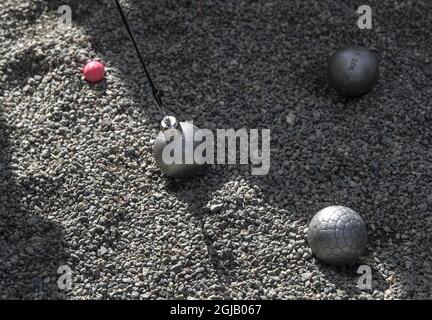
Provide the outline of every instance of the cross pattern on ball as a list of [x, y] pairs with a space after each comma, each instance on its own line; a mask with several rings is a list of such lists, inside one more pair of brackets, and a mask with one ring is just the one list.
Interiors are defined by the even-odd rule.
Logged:
[[354, 210], [343, 206], [330, 206], [318, 212], [313, 218], [310, 223], [308, 231], [308, 240], [313, 253], [321, 260], [330, 264], [337, 265], [344, 265], [354, 262], [363, 252], [365, 248], [367, 240], [367, 233], [364, 221]]
[[[344, 265], [353, 262], [363, 253], [367, 242], [367, 232], [363, 219], [354, 211], [344, 206], [331, 206], [322, 210], [315, 215], [310, 224], [308, 234], [308, 240], [313, 253], [324, 262], [335, 265]], [[374, 55], [369, 49], [359, 46], [350, 46], [340, 49], [333, 53], [328, 62], [327, 74], [329, 83], [339, 94], [347, 96], [358, 96], [366, 93], [374, 87], [379, 77], [379, 68], [378, 61]], [[202, 163], [194, 162], [189, 164], [183, 163], [166, 163], [162, 155], [170, 139], [174, 138], [176, 145], [182, 146], [186, 144], [185, 132], [194, 132], [199, 128], [185, 122], [180, 122], [179, 126], [173, 126], [172, 119], [177, 125], [177, 119], [167, 116], [158, 90], [154, 84], [146, 66], [132, 32], [118, 0], [115, 0], [118, 9], [135, 49], [150, 86], [159, 111], [163, 117], [161, 130], [154, 142], [153, 149], [153, 155], [156, 164], [166, 176], [176, 178], [187, 178], [203, 172], [204, 167]], [[193, 140], [193, 149], [198, 145]], [[174, 132], [174, 134], [167, 138], [167, 134]]]

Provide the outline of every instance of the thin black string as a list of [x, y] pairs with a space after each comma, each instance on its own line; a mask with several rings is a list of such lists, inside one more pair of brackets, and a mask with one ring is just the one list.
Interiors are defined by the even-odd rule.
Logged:
[[117, 6], [120, 14], [122, 18], [124, 24], [131, 39], [146, 76], [149, 83], [151, 87], [152, 93], [157, 105], [159, 111], [163, 118], [166, 114], [162, 101], [159, 90], [156, 87], [149, 73], [141, 54], [132, 32], [130, 28], [121, 6], [118, 0], [115, 0]]

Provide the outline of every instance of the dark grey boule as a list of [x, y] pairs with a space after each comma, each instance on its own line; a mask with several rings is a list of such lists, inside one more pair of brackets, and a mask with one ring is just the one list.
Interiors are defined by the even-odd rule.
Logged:
[[327, 72], [330, 85], [341, 95], [353, 97], [362, 95], [368, 92], [374, 87], [378, 80], [379, 76], [379, 64], [377, 59], [373, 53], [367, 48], [360, 46], [349, 46], [336, 50], [329, 59]]
[[[199, 128], [188, 122], [180, 122], [174, 127], [162, 129], [154, 141], [153, 150], [153, 154], [156, 164], [161, 170], [165, 174], [170, 177], [177, 178], [188, 178], [202, 173], [205, 167], [205, 164], [196, 163], [195, 158], [192, 164], [180, 163], [165, 163], [162, 156], [164, 148], [171, 142], [174, 143], [175, 148], [181, 148], [183, 154], [182, 159], [184, 159], [185, 141], [185, 137], [193, 137], [195, 133]], [[201, 142], [193, 142], [193, 150], [195, 150], [196, 146]]]
[[342, 206], [329, 206], [318, 212], [312, 219], [309, 225], [308, 232], [308, 241], [313, 253], [321, 260], [329, 264], [338, 266], [350, 264], [360, 257], [364, 251], [367, 243], [367, 231], [366, 226], [361, 216], [352, 209]]

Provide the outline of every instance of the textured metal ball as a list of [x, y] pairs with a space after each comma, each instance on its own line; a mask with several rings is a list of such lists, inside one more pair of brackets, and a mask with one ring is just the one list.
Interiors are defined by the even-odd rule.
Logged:
[[308, 241], [313, 253], [321, 260], [329, 264], [339, 266], [349, 264], [355, 261], [364, 252], [367, 242], [367, 231], [366, 226], [361, 216], [352, 209], [342, 206], [329, 206], [316, 213], [309, 224], [308, 233]]
[[327, 72], [330, 85], [340, 94], [346, 96], [359, 96], [368, 92], [374, 87], [378, 80], [379, 76], [379, 64], [374, 54], [367, 48], [359, 46], [350, 46], [339, 49], [333, 53], [329, 60]]
[[[177, 178], [188, 178], [202, 173], [205, 167], [205, 164], [196, 163], [195, 158], [192, 164], [182, 163], [175, 163], [167, 164], [163, 161], [162, 156], [164, 148], [171, 142], [174, 143], [176, 148], [182, 148], [179, 150], [183, 150], [182, 158], [184, 159], [184, 152], [186, 149], [185, 137], [193, 137], [195, 133], [199, 128], [191, 123], [185, 122], [181, 122], [178, 124], [179, 128], [169, 128], [160, 132], [156, 138], [153, 147], [153, 154], [156, 164], [161, 170], [165, 174], [170, 177]], [[193, 142], [193, 151], [196, 147], [201, 142]]]

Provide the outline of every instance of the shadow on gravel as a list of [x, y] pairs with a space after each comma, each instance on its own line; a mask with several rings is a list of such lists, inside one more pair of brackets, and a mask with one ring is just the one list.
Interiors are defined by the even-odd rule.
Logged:
[[[395, 81], [380, 81], [376, 89], [361, 100], [345, 100], [332, 93], [325, 82], [323, 64], [325, 56], [339, 44], [364, 43], [366, 39], [356, 30], [347, 30], [342, 40], [330, 34], [319, 41], [310, 35], [318, 26], [310, 25], [308, 8], [292, 13], [292, 6], [283, 9], [292, 14], [293, 28], [303, 20], [312, 28], [306, 35], [309, 41], [300, 41], [295, 33], [281, 31], [280, 39], [273, 45], [283, 53], [287, 42], [293, 44], [289, 51], [273, 62], [273, 54], [265, 50], [263, 56], [244, 57], [243, 65], [257, 63], [251, 57], [258, 58], [262, 70], [275, 71], [272, 75], [283, 74], [278, 85], [268, 86], [275, 80], [273, 76], [261, 80], [249, 79], [259, 85], [252, 94], [241, 81], [229, 83], [224, 89], [217, 88], [225, 82], [218, 73], [218, 69], [230, 67], [236, 52], [246, 52], [245, 48], [229, 47], [230, 43], [216, 35], [209, 37], [212, 49], [200, 48], [201, 53], [182, 46], [191, 58], [182, 64], [183, 55], [178, 59], [175, 46], [158, 47], [162, 41], [154, 34], [164, 31], [164, 40], [171, 29], [182, 36], [188, 26], [176, 21], [170, 24], [161, 18], [161, 8], [155, 3], [151, 8], [156, 12], [145, 12], [143, 27], [132, 25], [139, 43], [147, 43], [148, 17], [157, 17], [152, 36], [153, 46], [170, 52], [149, 62], [150, 70], [158, 71], [156, 66], [165, 58], [177, 61], [165, 67], [165, 80], [169, 75], [168, 69], [179, 68], [180, 75], [196, 61], [199, 70], [194, 73], [197, 79], [171, 79], [170, 90], [183, 93], [172, 104], [177, 110], [193, 101], [194, 108], [184, 109], [186, 118], [196, 116], [199, 126], [208, 125], [203, 121], [213, 118], [202, 105], [208, 102], [202, 96], [203, 92], [215, 101], [224, 100], [240, 107], [249, 102], [251, 96], [268, 109], [261, 113], [261, 106], [247, 110], [235, 108], [227, 115], [211, 110], [226, 126], [242, 115], [250, 120], [241, 124], [259, 127], [262, 120], [272, 123], [272, 172], [266, 177], [243, 177], [251, 186], [258, 186], [263, 200], [280, 209], [288, 209], [292, 218], [306, 224], [313, 214], [327, 205], [338, 204], [349, 206], [364, 214], [368, 224], [375, 224], [374, 233], [382, 239], [368, 243], [372, 251], [391, 236], [386, 230], [402, 233], [411, 229], [406, 221], [393, 219], [393, 212], [405, 210], [408, 202], [423, 203], [421, 196], [411, 196], [409, 189], [415, 169], [412, 161], [399, 155], [397, 147], [410, 148], [410, 136], [400, 134], [389, 111], [394, 107], [395, 98], [404, 99]], [[113, 3], [106, 6], [97, 1], [59, 0], [45, 0], [49, 10], [56, 12], [60, 5], [69, 4], [74, 14], [73, 21], [83, 27], [94, 40], [93, 45], [95, 50], [122, 72], [122, 79], [136, 99], [138, 90], [147, 90], [147, 82], [142, 74], [139, 87], [125, 65], [130, 62], [138, 68], [138, 63], [125, 30], [114, 30], [109, 19], [120, 19]], [[223, 217], [224, 212], [209, 212], [207, 206], [212, 195], [235, 176], [242, 176], [240, 172], [224, 172], [224, 168], [219, 168], [191, 181], [179, 182], [161, 178], [168, 192], [188, 204], [190, 211], [200, 219], [203, 236], [213, 266], [228, 278], [238, 262], [226, 251], [215, 248], [217, 239], [204, 228], [205, 220], [215, 216]], [[385, 248], [376, 255], [395, 267], [393, 256], [405, 254], [411, 260], [417, 260], [415, 272], [420, 276], [427, 273], [426, 259], [410, 253], [415, 247], [415, 242], [407, 244], [407, 252], [385, 253]], [[331, 268], [318, 265], [322, 273], [342, 291], [348, 278], [352, 285], [352, 273], [342, 277]], [[299, 115], [295, 128], [290, 128], [284, 120], [285, 108], [295, 110]], [[178, 8], [190, 13], [190, 1], [164, 3], [172, 15]], [[398, 48], [387, 42], [381, 44], [373, 35], [367, 41], [375, 43], [378, 51], [392, 53]], [[286, 87], [298, 98], [303, 91], [306, 95], [300, 106], [292, 106]], [[195, 92], [184, 92], [194, 81], [204, 88], [199, 92], [202, 97], [194, 99]], [[382, 59], [382, 73], [387, 79], [393, 62]], [[111, 48], [104, 40], [110, 37], [123, 40], [117, 48]], [[377, 270], [375, 279], [381, 290], [387, 288], [382, 276]], [[250, 27], [241, 17], [221, 10], [220, 14], [224, 14]], [[412, 277], [409, 268], [400, 267], [405, 272], [396, 276], [407, 279]], [[144, 114], [155, 123], [161, 121], [155, 112]], [[309, 64], [295, 65], [302, 55], [306, 55]], [[199, 27], [214, 22], [211, 17], [198, 22]], [[246, 68], [244, 78], [258, 76]], [[432, 176], [432, 172], [427, 168], [422, 168], [424, 177]], [[253, 35], [264, 37], [266, 30], [257, 30]], [[214, 54], [209, 61], [199, 61], [200, 55], [205, 57]], [[416, 63], [409, 60], [406, 67], [414, 70], [419, 67], [408, 63]], [[411, 36], [406, 29], [399, 42]], [[390, 23], [390, 29], [395, 20], [390, 17], [382, 17]], [[275, 90], [267, 102], [269, 87]], [[386, 170], [386, 162], [393, 166], [392, 171]], [[150, 93], [146, 91], [146, 102], [151, 101]], [[139, 1], [130, 0], [129, 4], [139, 5]], [[213, 86], [203, 83], [209, 80], [215, 82]], [[284, 104], [278, 109], [272, 107], [278, 103]], [[400, 186], [401, 192], [395, 191], [394, 186]], [[268, 23], [269, 31], [276, 26]], [[395, 145], [391, 137], [400, 140]], [[370, 251], [365, 260], [372, 259]], [[417, 286], [425, 288], [424, 284], [417, 282]], [[386, 103], [389, 109], [379, 108]], [[382, 128], [391, 128], [383, 133]], [[99, 22], [93, 15], [103, 20]], [[382, 223], [385, 219], [392, 223]], [[201, 32], [200, 37], [206, 39]]]
[[[362, 264], [361, 262], [355, 262], [352, 266], [340, 267], [335, 267], [321, 263], [316, 264], [322, 276], [335, 285], [335, 289], [340, 291], [343, 298], [349, 298], [351, 293], [361, 294], [362, 293], [372, 294], [374, 290], [384, 291], [389, 288], [389, 286], [382, 274], [377, 270], [371, 267], [371, 289], [367, 288], [361, 288], [362, 285], [366, 285], [366, 279], [361, 277], [364, 273], [357, 274], [356, 271]], [[370, 266], [372, 264], [366, 264]]]
[[[220, 218], [225, 210], [222, 208], [216, 212], [212, 212], [208, 204], [211, 199], [214, 192], [218, 190], [227, 182], [220, 178], [217, 171], [208, 167], [206, 172], [202, 175], [193, 179], [199, 179], [201, 183], [199, 185], [190, 180], [180, 180], [165, 178], [165, 187], [168, 193], [188, 205], [188, 210], [194, 215], [198, 222], [206, 248], [209, 261], [218, 275], [218, 282], [221, 287], [220, 290], [224, 299], [229, 299], [230, 297], [226, 292], [226, 288], [233, 282], [237, 280], [235, 270], [239, 267], [239, 263], [230, 248], [222, 248], [218, 242], [218, 238], [212, 230], [208, 228], [208, 221], [216, 215]], [[202, 183], [208, 184], [212, 189], [204, 189], [199, 186]]]
[[67, 296], [59, 288], [57, 284], [58, 275], [57, 270], [65, 262], [67, 257], [65, 253], [63, 235], [59, 225], [38, 215], [36, 206], [32, 207], [25, 206], [32, 198], [34, 204], [49, 202], [49, 185], [38, 185], [33, 182], [29, 183], [29, 177], [17, 177], [20, 171], [19, 164], [14, 163], [10, 151], [14, 148], [8, 141], [8, 130], [0, 114], [0, 300], [8, 299], [63, 299]]

